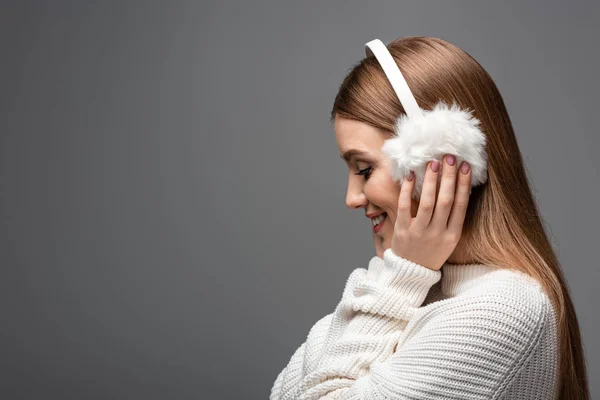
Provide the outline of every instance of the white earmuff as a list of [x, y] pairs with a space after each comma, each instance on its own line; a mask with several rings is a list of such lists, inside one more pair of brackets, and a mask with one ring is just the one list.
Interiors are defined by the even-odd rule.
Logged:
[[443, 100], [436, 104], [433, 110], [423, 110], [419, 107], [402, 74], [386, 46], [377, 38], [365, 44], [366, 56], [375, 56], [397, 95], [406, 113], [398, 118], [395, 129], [395, 136], [385, 141], [381, 149], [392, 162], [392, 178], [401, 182], [414, 170], [415, 184], [412, 197], [417, 200], [420, 198], [424, 178], [428, 162], [436, 159], [442, 161], [444, 154], [452, 154], [456, 156], [456, 165], [460, 167], [461, 161], [467, 161], [471, 168], [471, 188], [487, 182], [486, 135], [480, 130], [480, 121], [472, 116], [470, 110], [463, 110], [453, 103], [450, 107]]

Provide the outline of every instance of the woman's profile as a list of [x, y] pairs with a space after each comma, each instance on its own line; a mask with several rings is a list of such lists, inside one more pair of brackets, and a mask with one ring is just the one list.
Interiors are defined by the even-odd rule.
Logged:
[[[351, 271], [336, 309], [316, 322], [273, 383], [269, 400], [304, 399], [589, 399], [586, 365], [577, 317], [558, 259], [547, 236], [531, 190], [512, 124], [500, 93], [491, 77], [475, 59], [452, 43], [433, 37], [405, 36], [385, 45], [421, 109], [433, 110], [440, 101], [473, 111], [485, 136], [486, 181], [472, 183], [477, 166], [463, 160], [464, 154], [445, 154], [438, 160], [433, 154], [418, 173], [412, 171], [397, 182], [391, 158], [381, 149], [397, 133], [398, 123], [407, 113], [407, 104], [400, 100], [379, 59], [371, 54], [355, 65], [343, 80], [332, 106], [331, 117], [340, 154], [349, 168], [346, 205], [372, 219], [375, 254], [365, 267]], [[459, 142], [464, 138], [452, 136], [450, 141]]]

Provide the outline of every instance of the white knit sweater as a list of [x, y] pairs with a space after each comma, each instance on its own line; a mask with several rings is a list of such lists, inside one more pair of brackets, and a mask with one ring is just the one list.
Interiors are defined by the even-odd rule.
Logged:
[[310, 330], [305, 341], [294, 353], [286, 366], [278, 375], [271, 390], [269, 400], [350, 399], [555, 399], [558, 380], [558, 341], [555, 312], [550, 300], [538, 282], [522, 272], [481, 264], [457, 265], [446, 263], [440, 271], [435, 271], [398, 256], [386, 248], [382, 258], [375, 256], [369, 261], [368, 268], [356, 268], [349, 276], [341, 300], [334, 311], [317, 321]]

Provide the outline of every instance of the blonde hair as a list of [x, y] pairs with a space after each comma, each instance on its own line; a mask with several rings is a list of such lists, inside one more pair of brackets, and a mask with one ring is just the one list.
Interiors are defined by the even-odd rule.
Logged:
[[[556, 309], [559, 339], [559, 399], [589, 400], [589, 391], [583, 347], [577, 317], [561, 267], [544, 229], [541, 217], [531, 191], [521, 155], [511, 122], [503, 100], [492, 78], [476, 60], [455, 45], [438, 38], [415, 36], [407, 36], [392, 41], [387, 46], [421, 108], [431, 110], [439, 100], [445, 100], [448, 105], [455, 101], [462, 108], [473, 109], [473, 115], [480, 120], [487, 142], [488, 182], [472, 189], [461, 240], [468, 256], [477, 262], [519, 270], [537, 279], [543, 286]], [[337, 115], [365, 123], [381, 130], [387, 138], [392, 136], [397, 118], [405, 112], [375, 57], [371, 56], [363, 59], [353, 67], [343, 80], [331, 111], [331, 122]]]

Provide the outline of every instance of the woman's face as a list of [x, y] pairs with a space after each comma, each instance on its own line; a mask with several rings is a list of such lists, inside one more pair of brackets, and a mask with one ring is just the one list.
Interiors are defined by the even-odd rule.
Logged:
[[[400, 183], [392, 180], [391, 169], [391, 162], [384, 153], [380, 150], [385, 140], [382, 134], [375, 128], [369, 125], [358, 121], [347, 119], [337, 115], [334, 121], [334, 128], [340, 155], [344, 158], [349, 170], [346, 204], [350, 209], [364, 209], [365, 215], [369, 216], [383, 213], [383, 219], [377, 227], [373, 227], [373, 222], [369, 217], [368, 221], [369, 227], [374, 235], [382, 241], [382, 249], [391, 248], [391, 241], [397, 214], [397, 206], [400, 190]], [[418, 202], [413, 199], [411, 214], [415, 216], [418, 209]], [[363, 175], [355, 175], [361, 171]], [[377, 256], [383, 257], [382, 253]]]

